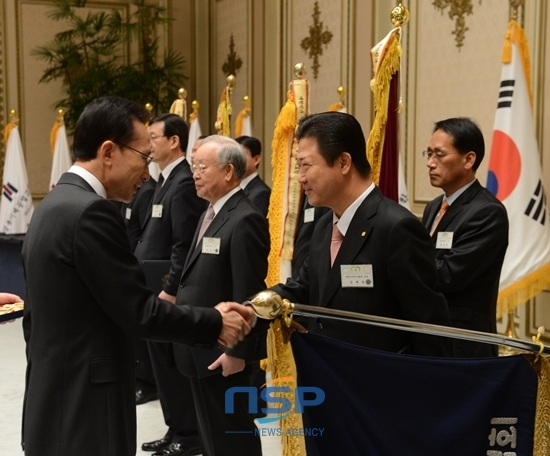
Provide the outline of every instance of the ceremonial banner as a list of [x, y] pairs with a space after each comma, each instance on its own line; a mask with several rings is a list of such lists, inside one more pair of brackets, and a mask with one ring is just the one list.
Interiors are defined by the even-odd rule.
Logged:
[[296, 155], [297, 143], [295, 139], [295, 130], [300, 119], [309, 114], [309, 84], [307, 80], [299, 79], [291, 82], [286, 104], [281, 110], [276, 122], [272, 147], [273, 186], [270, 198], [268, 217], [271, 242], [271, 248], [268, 260], [269, 264], [266, 282], [270, 286], [283, 282], [291, 275], [291, 261], [293, 257], [294, 242], [301, 203], [302, 193], [301, 185], [298, 181], [298, 169], [296, 161]]
[[62, 174], [66, 172], [72, 165], [72, 161], [65, 127], [61, 122], [61, 125], [54, 125], [55, 135], [53, 153], [53, 157], [52, 166], [49, 189], [53, 189], [57, 183]]
[[28, 179], [20, 136], [16, 121], [12, 121], [6, 128], [4, 137], [6, 146], [6, 151], [2, 187], [2, 197], [0, 203], [0, 232], [7, 234], [22, 234], [26, 233], [34, 208], [32, 202], [32, 198], [28, 183]]
[[186, 152], [187, 150], [186, 157], [187, 161], [191, 166], [192, 162], [191, 157], [193, 145], [199, 138], [202, 134], [200, 125], [198, 115], [194, 109], [193, 113], [189, 116], [189, 137]]
[[379, 43], [371, 50], [371, 55], [374, 76], [371, 82], [375, 103], [375, 118], [367, 143], [367, 155], [372, 168], [372, 176], [374, 182], [385, 196], [410, 209], [402, 162], [399, 152], [399, 127], [398, 114], [403, 111], [400, 94], [399, 77], [400, 60], [402, 51], [400, 44], [401, 28], [394, 29]]
[[235, 124], [235, 137], [246, 136], [252, 137], [253, 136], [252, 132], [251, 115], [250, 98], [246, 95], [243, 100], [246, 106], [241, 110], [237, 116]]
[[396, 354], [363, 348], [318, 335], [294, 333], [291, 339], [297, 370], [295, 390], [297, 406], [303, 413], [303, 427], [300, 431], [305, 437], [308, 456], [359, 455], [438, 455], [541, 456], [547, 454], [549, 437], [545, 428], [548, 417], [548, 361], [543, 356], [525, 355], [498, 358], [468, 359], [435, 358]]
[[545, 194], [542, 181], [542, 173], [532, 111], [532, 99], [530, 79], [530, 66], [528, 44], [523, 30], [517, 22], [510, 21], [503, 52], [503, 63], [499, 95], [490, 154], [487, 187], [506, 207], [509, 220], [509, 243], [501, 273], [497, 313], [498, 317], [530, 299], [550, 285], [550, 227]]

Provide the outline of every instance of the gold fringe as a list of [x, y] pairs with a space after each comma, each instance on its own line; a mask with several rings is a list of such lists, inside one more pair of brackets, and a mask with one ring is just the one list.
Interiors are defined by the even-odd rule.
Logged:
[[273, 183], [268, 213], [268, 218], [271, 242], [271, 247], [268, 259], [268, 274], [266, 280], [267, 285], [270, 287], [279, 283], [280, 279], [280, 252], [282, 244], [283, 208], [283, 203], [285, 192], [285, 182], [289, 143], [293, 141], [296, 124], [296, 108], [292, 91], [287, 91], [287, 101], [281, 110], [275, 124], [274, 137], [272, 143], [272, 156], [271, 163], [273, 172], [272, 177]]
[[371, 87], [373, 91], [375, 107], [375, 116], [372, 128], [367, 143], [367, 156], [372, 168], [372, 178], [376, 186], [379, 181], [382, 159], [382, 154], [386, 124], [387, 122], [390, 85], [391, 80], [394, 74], [399, 71], [401, 54], [402, 52], [399, 40], [399, 33], [393, 33], [388, 42], [384, 57], [376, 74], [371, 83]]
[[[271, 373], [272, 379], [279, 379], [288, 378], [297, 379], [297, 371], [290, 343], [285, 343], [284, 341], [282, 325], [285, 324], [283, 318], [278, 318], [271, 325], [268, 334], [268, 369]], [[294, 412], [294, 406], [295, 402], [293, 392], [289, 393], [280, 393], [280, 396], [285, 397], [293, 403], [291, 413], [286, 417], [281, 419], [280, 423], [280, 427], [282, 431], [282, 445], [283, 447], [282, 456], [306, 456], [305, 439], [301, 436], [287, 435], [286, 429], [292, 429], [303, 428], [303, 422], [302, 415]], [[289, 381], [288, 385], [294, 392], [295, 383]]]
[[550, 286], [550, 264], [549, 262], [532, 273], [524, 277], [520, 280], [507, 287], [499, 292], [497, 304], [497, 318], [516, 308], [520, 304], [524, 303], [538, 294]]
[[329, 111], [333, 112], [337, 112], [345, 108], [344, 104], [340, 101], [339, 102], [331, 104], [328, 110]]
[[522, 63], [524, 73], [528, 90], [531, 106], [533, 109], [533, 98], [531, 84], [531, 74], [530, 57], [528, 41], [523, 28], [514, 20], [510, 20], [505, 37], [505, 41], [503, 46], [502, 59], [502, 63], [510, 63], [512, 60], [512, 42], [517, 45]]
[[5, 127], [4, 136], [4, 142], [7, 147], [7, 145], [8, 141], [12, 130], [17, 126], [17, 120], [13, 120]]
[[59, 128], [63, 125], [63, 121], [57, 120], [56, 120], [52, 128], [50, 135], [50, 142], [51, 150], [52, 158], [54, 154], [56, 141]]
[[224, 87], [221, 97], [220, 103], [218, 107], [217, 114], [217, 119], [215, 124], [215, 128], [217, 132], [217, 134], [228, 137], [230, 136], [230, 128], [228, 94], [227, 93], [228, 89]]
[[548, 456], [550, 453], [550, 429], [549, 425], [550, 421], [550, 363], [545, 356], [529, 355], [532, 363], [536, 370], [539, 378], [537, 392], [534, 437], [533, 456]]
[[242, 134], [242, 130], [243, 120], [248, 117], [250, 116], [250, 110], [246, 107], [241, 110], [237, 116], [235, 123], [235, 137], [240, 137]]

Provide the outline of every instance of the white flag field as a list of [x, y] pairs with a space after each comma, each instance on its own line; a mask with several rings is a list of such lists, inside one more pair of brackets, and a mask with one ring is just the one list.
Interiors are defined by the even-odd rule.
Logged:
[[22, 145], [18, 128], [17, 126], [13, 126], [6, 142], [6, 150], [2, 186], [2, 196], [0, 202], [0, 232], [7, 234], [22, 234], [26, 233], [33, 211], [32, 197], [30, 192]]
[[550, 224], [542, 178], [542, 171], [538, 145], [536, 140], [531, 97], [529, 52], [523, 30], [514, 20], [509, 23], [509, 33], [510, 41], [505, 44], [499, 95], [490, 154], [487, 187], [506, 207], [509, 220], [509, 243], [501, 274], [497, 312], [498, 317], [530, 299], [550, 285]]
[[187, 148], [186, 158], [189, 164], [192, 164], [191, 156], [192, 150], [194, 144], [202, 134], [198, 116], [190, 123], [189, 130], [189, 134]]
[[49, 189], [53, 189], [57, 183], [62, 174], [66, 172], [72, 165], [72, 161], [65, 126], [61, 125], [57, 131], [54, 149]]

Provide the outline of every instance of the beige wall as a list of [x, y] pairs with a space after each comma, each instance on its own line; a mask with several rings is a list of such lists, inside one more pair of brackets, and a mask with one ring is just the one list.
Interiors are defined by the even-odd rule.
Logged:
[[[378, 0], [318, 0], [323, 29], [332, 32], [332, 40], [323, 48], [318, 77], [314, 77], [311, 59], [300, 45], [313, 24], [314, 0], [161, 0], [161, 4], [169, 8], [176, 19], [174, 23], [159, 32], [164, 46], [179, 50], [186, 58], [186, 72], [191, 78], [186, 83], [188, 107], [194, 98], [200, 102], [199, 116], [203, 133], [212, 133], [217, 106], [226, 80], [221, 68], [228, 55], [230, 35], [234, 37], [235, 51], [243, 61], [233, 96], [234, 118], [241, 108], [243, 95], [251, 96], [254, 134], [261, 139], [265, 149], [261, 172], [270, 183], [270, 146], [275, 120], [284, 102], [295, 62], [305, 62], [310, 83], [311, 112], [323, 111], [338, 100], [336, 88], [342, 84], [347, 92], [346, 101], [349, 111], [357, 117], [368, 135], [373, 111], [369, 83], [372, 73], [369, 49], [392, 29], [388, 14], [396, 1]], [[501, 0], [474, 1], [472, 13], [464, 17], [467, 28], [463, 46], [458, 50], [453, 33], [455, 22], [449, 18], [448, 9], [442, 12], [434, 7], [432, 0], [409, 0], [411, 21], [403, 30], [402, 91], [406, 108], [400, 118], [401, 148], [413, 212], [420, 216], [425, 204], [440, 192], [430, 186], [421, 152], [428, 144], [433, 122], [447, 117], [463, 115], [472, 117], [481, 125], [489, 151], [501, 68], [500, 56], [509, 13], [508, 2]], [[33, 195], [39, 200], [47, 191], [51, 162], [48, 133], [55, 119], [54, 102], [60, 98], [60, 84], [37, 84], [45, 65], [29, 55], [31, 49], [51, 39], [62, 26], [46, 18], [48, 0], [3, 0], [0, 4], [0, 126], [4, 127], [10, 109], [17, 109], [20, 113], [22, 138]], [[550, 9], [544, 1], [529, 1], [521, 18], [530, 41], [535, 101], [535, 114], [546, 188], [550, 188], [550, 71], [550, 35], [545, 31], [549, 22]], [[516, 324], [522, 337], [528, 337], [540, 323], [550, 326], [550, 312], [545, 311], [549, 298], [544, 294], [518, 310]], [[128, 8], [127, 1], [96, 0], [87, 2], [90, 8]], [[478, 172], [479, 180], [485, 183], [487, 159]]]

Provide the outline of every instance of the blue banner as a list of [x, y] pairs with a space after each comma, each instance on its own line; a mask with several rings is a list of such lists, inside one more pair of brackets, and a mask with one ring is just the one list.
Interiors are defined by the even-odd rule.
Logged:
[[532, 456], [538, 377], [527, 356], [477, 359], [448, 359], [401, 355], [363, 348], [317, 335], [294, 333], [291, 341], [297, 368], [297, 383], [299, 387], [315, 387], [325, 391], [323, 403], [303, 407], [304, 430], [316, 429], [317, 433], [304, 432], [308, 456], [361, 455], [413, 456], [442, 455]]

